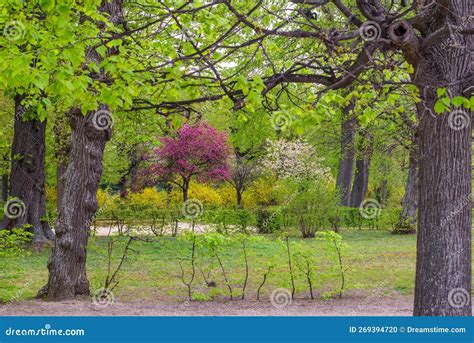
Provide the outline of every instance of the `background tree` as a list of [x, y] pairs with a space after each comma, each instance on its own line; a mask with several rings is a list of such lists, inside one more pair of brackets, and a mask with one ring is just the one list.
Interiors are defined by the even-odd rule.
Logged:
[[236, 192], [237, 205], [239, 208], [243, 208], [242, 199], [243, 194], [248, 188], [262, 173], [259, 157], [249, 152], [242, 153], [237, 149], [235, 149], [230, 164], [230, 175], [227, 180], [232, 185]]
[[227, 136], [225, 132], [221, 132], [206, 124], [202, 123], [194, 125], [185, 124], [177, 133], [177, 137], [171, 138], [166, 137], [161, 139], [162, 147], [154, 149], [153, 154], [147, 158], [153, 161], [151, 166], [147, 169], [145, 173], [155, 178], [175, 184], [182, 190], [183, 201], [187, 201], [190, 182], [193, 178], [197, 178], [201, 180], [226, 180], [229, 176], [229, 161], [230, 149], [227, 142]]

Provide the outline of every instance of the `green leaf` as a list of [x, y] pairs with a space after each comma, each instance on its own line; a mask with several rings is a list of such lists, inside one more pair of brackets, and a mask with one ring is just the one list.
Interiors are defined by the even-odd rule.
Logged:
[[54, 9], [55, 5], [55, 0], [39, 0], [40, 7], [45, 11], [48, 12]]
[[49, 81], [49, 75], [47, 74], [37, 74], [34, 78], [33, 83], [36, 87], [42, 90], [44, 90], [47, 85], [48, 85]]
[[440, 97], [445, 96], [447, 93], [446, 88], [438, 88], [437, 91], [437, 96]]
[[445, 106], [440, 100], [438, 101], [437, 101], [434, 107], [435, 112], [439, 114], [444, 112], [445, 110]]
[[452, 103], [453, 105], [458, 107], [462, 105], [464, 102], [464, 100], [465, 98], [461, 96], [457, 96], [452, 99]]

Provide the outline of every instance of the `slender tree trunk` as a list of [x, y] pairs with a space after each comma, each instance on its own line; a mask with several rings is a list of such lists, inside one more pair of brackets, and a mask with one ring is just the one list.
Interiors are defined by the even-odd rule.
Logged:
[[65, 187], [65, 174], [67, 170], [67, 162], [63, 161], [58, 161], [57, 164], [56, 172], [57, 188], [57, 198], [56, 203], [58, 210], [59, 208], [61, 203], [64, 195]]
[[[78, 295], [89, 295], [89, 284], [86, 274], [86, 251], [91, 221], [98, 207], [96, 196], [102, 171], [102, 162], [105, 146], [111, 135], [111, 129], [99, 130], [94, 126], [94, 113], [90, 113], [85, 117], [77, 110], [71, 114], [71, 148], [68, 167], [64, 176], [65, 185], [56, 225], [56, 239], [54, 248], [48, 263], [49, 279], [46, 288], [39, 292], [41, 296], [45, 292], [49, 300], [56, 300], [71, 299]], [[106, 106], [101, 106], [100, 111], [107, 111]]]
[[5, 174], [3, 175], [2, 176], [2, 199], [5, 203], [7, 200], [9, 195], [8, 192], [8, 176], [9, 175]]
[[413, 226], [416, 222], [416, 213], [418, 205], [418, 165], [416, 153], [417, 150], [416, 147], [412, 147], [410, 151], [408, 175], [405, 187], [405, 193], [401, 203], [402, 205], [402, 211], [400, 221], [403, 222], [407, 222]]
[[188, 180], [184, 180], [183, 185], [182, 192], [183, 190], [183, 202], [186, 202], [188, 199], [189, 187], [190, 181]]
[[243, 207], [242, 204], [242, 190], [240, 189], [236, 189], [237, 201], [238, 208], [241, 209]]
[[350, 203], [352, 207], [359, 207], [365, 198], [368, 188], [369, 176], [369, 172], [372, 154], [371, 139], [367, 134], [367, 138], [364, 143], [369, 145], [362, 148], [359, 156], [356, 162], [356, 169], [351, 195]]
[[[460, 34], [452, 31], [452, 37], [447, 34], [427, 44], [420, 45], [414, 29], [409, 23], [404, 21], [393, 23], [389, 29], [389, 38], [402, 49], [407, 61], [413, 65], [415, 70], [414, 81], [419, 88], [421, 100], [417, 105], [419, 124], [418, 136], [419, 142], [419, 200], [414, 315], [423, 316], [472, 316], [471, 297], [471, 233], [472, 229], [471, 130], [471, 111], [463, 108], [454, 108], [442, 114], [436, 114], [433, 109], [437, 99], [437, 87], [445, 87], [450, 97], [461, 96], [470, 98], [472, 91], [474, 36]], [[442, 7], [436, 2], [437, 14], [426, 18], [424, 36], [429, 36], [444, 27], [466, 27], [465, 19], [473, 10], [472, 0], [453, 0], [444, 2]], [[456, 43], [444, 46], [448, 38]], [[473, 28], [474, 22], [470, 21], [466, 28]]]
[[133, 180], [137, 172], [137, 170], [142, 159], [142, 155], [139, 151], [139, 145], [134, 145], [130, 150], [127, 155], [128, 155], [129, 165], [127, 171], [122, 176], [118, 184], [120, 193], [120, 197], [124, 198], [127, 196], [128, 192], [127, 188], [130, 186], [130, 180]]
[[341, 156], [339, 160], [339, 164], [336, 184], [340, 194], [340, 206], [350, 206], [350, 194], [354, 169], [355, 147], [355, 136], [357, 123], [357, 119], [352, 112], [354, 108], [354, 103], [352, 100], [349, 105], [343, 109], [343, 116], [341, 128]]
[[12, 210], [15, 206], [20, 212], [10, 211], [6, 210], [3, 219], [0, 224], [0, 229], [7, 229], [23, 227], [30, 224], [29, 230], [34, 234], [34, 243], [39, 246], [46, 241], [54, 239], [54, 234], [45, 218], [46, 212], [45, 181], [45, 143], [46, 121], [42, 122], [35, 120], [23, 120], [23, 115], [28, 111], [22, 104], [22, 97], [18, 95], [15, 99], [15, 112], [14, 135], [11, 151], [12, 159], [10, 178], [10, 196], [14, 198], [10, 203]]

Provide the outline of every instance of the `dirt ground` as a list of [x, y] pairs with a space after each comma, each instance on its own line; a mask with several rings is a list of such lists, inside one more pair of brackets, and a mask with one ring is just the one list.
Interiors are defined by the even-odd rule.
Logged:
[[0, 305], [0, 316], [147, 316], [408, 316], [412, 315], [413, 297], [397, 295], [371, 298], [347, 297], [342, 299], [322, 300], [306, 300], [294, 299], [291, 304], [277, 308], [268, 300], [255, 301], [251, 300], [218, 301], [206, 302], [190, 302], [172, 303], [147, 301], [121, 302], [117, 300], [100, 305], [87, 300], [78, 301], [49, 302], [38, 300], [24, 301]]

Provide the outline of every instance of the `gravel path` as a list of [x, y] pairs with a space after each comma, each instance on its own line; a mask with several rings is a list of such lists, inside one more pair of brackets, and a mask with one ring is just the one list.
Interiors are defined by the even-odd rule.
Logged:
[[[116, 226], [100, 226], [95, 229], [95, 236], [102, 236], [115, 235], [119, 233], [119, 228]], [[154, 235], [154, 233], [150, 230], [149, 226], [133, 226], [131, 229], [133, 233], [138, 233], [141, 235]], [[180, 222], [178, 224], [177, 234], [192, 230], [192, 223]], [[216, 230], [210, 225], [206, 225], [196, 224], [194, 229], [196, 233], [204, 233], [210, 230]], [[171, 227], [168, 227], [163, 230], [163, 235], [172, 235], [172, 231]], [[127, 227], [123, 228], [124, 234], [128, 234], [129, 232]], [[233, 226], [229, 226], [230, 228]]]
[[99, 306], [87, 300], [78, 301], [49, 302], [38, 300], [32, 300], [0, 305], [0, 316], [13, 316], [17, 315], [26, 316], [141, 316], [408, 316], [412, 315], [413, 300], [412, 296], [401, 296], [397, 295], [373, 298], [348, 297], [343, 299], [323, 300], [302, 300], [296, 299], [289, 305], [280, 308], [274, 307], [268, 299], [259, 301], [247, 300], [200, 302], [188, 302], [174, 303], [146, 301], [122, 302], [116, 299], [113, 303], [105, 306]]

